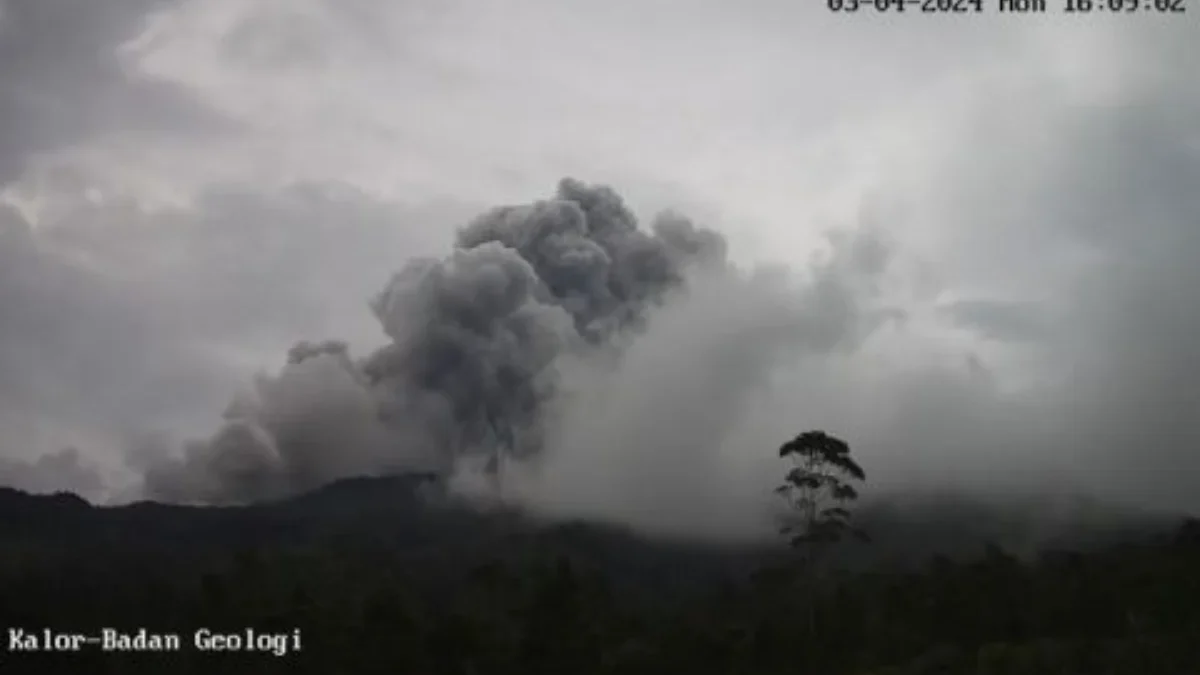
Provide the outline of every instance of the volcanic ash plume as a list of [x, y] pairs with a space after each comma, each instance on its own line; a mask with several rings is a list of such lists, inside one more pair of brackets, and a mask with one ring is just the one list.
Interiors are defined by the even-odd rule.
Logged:
[[357, 362], [340, 342], [296, 345], [279, 375], [259, 378], [251, 395], [233, 404], [222, 428], [212, 438], [188, 445], [181, 458], [155, 462], [146, 473], [145, 488], [151, 498], [210, 503], [242, 502], [288, 495], [342, 477], [411, 469], [449, 471], [463, 458], [533, 457], [542, 450], [549, 406], [559, 383], [557, 366], [568, 355], [618, 350], [644, 328], [654, 310], [696, 270], [725, 268], [726, 245], [722, 236], [673, 213], [660, 215], [647, 233], [613, 190], [564, 178], [553, 199], [488, 211], [459, 231], [454, 249], [445, 259], [410, 259], [370, 305], [391, 343]]

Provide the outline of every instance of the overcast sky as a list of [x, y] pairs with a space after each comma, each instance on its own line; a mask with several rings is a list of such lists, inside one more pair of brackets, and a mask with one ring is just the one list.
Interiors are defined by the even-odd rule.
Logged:
[[[0, 332], [0, 464], [21, 487], [92, 489], [121, 472], [125, 456], [151, 439], [211, 433], [230, 398], [257, 371], [275, 371], [298, 339], [344, 338], [359, 350], [384, 342], [366, 301], [408, 257], [448, 250], [456, 227], [485, 206], [545, 198], [563, 175], [613, 186], [640, 215], [674, 207], [727, 234], [732, 258], [747, 266], [777, 262], [805, 270], [831, 230], [869, 232], [887, 245], [888, 269], [873, 272], [871, 294], [898, 318], [843, 348], [763, 370], [770, 392], [747, 393], [708, 472], [756, 484], [764, 470], [738, 453], [765, 453], [801, 426], [842, 432], [885, 483], [986, 485], [1001, 472], [1019, 484], [1048, 474], [1143, 503], [1198, 509], [1200, 372], [1200, 304], [1192, 295], [1200, 249], [1200, 7], [1176, 16], [894, 16], [831, 14], [822, 4], [763, 0], [448, 0], [0, 0]], [[684, 309], [664, 322], [676, 346], [707, 326]], [[723, 385], [714, 377], [657, 380], [663, 394]], [[595, 468], [568, 455], [559, 471], [564, 486]], [[606, 490], [647, 472], [640, 459], [612, 472]], [[707, 400], [674, 412], [685, 416], [724, 403]], [[668, 359], [650, 342], [633, 359]], [[567, 433], [573, 447], [589, 446], [588, 431]], [[650, 386], [636, 379], [603, 387]], [[622, 443], [651, 442], [634, 431]], [[626, 487], [651, 500], [650, 487]]]

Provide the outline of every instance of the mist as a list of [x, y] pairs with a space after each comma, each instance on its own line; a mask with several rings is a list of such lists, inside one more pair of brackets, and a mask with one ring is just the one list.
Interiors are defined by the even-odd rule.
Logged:
[[[694, 11], [695, 41], [668, 30], [677, 7], [539, 7], [506, 15], [490, 4], [437, 11], [387, 3], [366, 21], [357, 5], [255, 3], [247, 9], [187, 2], [117, 3], [100, 16], [63, 7], [59, 23], [11, 0], [0, 13], [0, 51], [27, 55], [2, 61], [0, 120], [0, 407], [0, 482], [37, 491], [72, 489], [93, 499], [236, 503], [293, 494], [341, 477], [427, 469], [458, 476], [498, 471], [506, 498], [541, 512], [614, 521], [657, 533], [726, 537], [769, 535], [778, 446], [799, 431], [819, 427], [846, 439], [866, 470], [872, 500], [950, 491], [1008, 503], [1079, 494], [1141, 510], [1199, 511], [1197, 302], [1189, 295], [1200, 250], [1200, 81], [1193, 71], [1195, 17], [1072, 25], [1051, 19], [982, 22], [966, 31], [938, 22], [906, 27], [846, 23], [765, 1], [739, 12], [705, 4]], [[514, 45], [486, 29], [535, 19], [556, 28]], [[870, 65], [909, 46], [904, 76]], [[817, 57], [843, 56], [840, 74], [815, 68]], [[28, 101], [45, 101], [79, 120], [38, 113]], [[31, 27], [57, 30], [35, 44]]]

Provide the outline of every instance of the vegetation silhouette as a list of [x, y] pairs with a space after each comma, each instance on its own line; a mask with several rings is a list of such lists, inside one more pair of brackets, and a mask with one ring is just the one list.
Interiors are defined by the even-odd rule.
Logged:
[[783, 483], [775, 492], [785, 497], [794, 514], [781, 528], [781, 533], [790, 536], [792, 545], [805, 551], [805, 560], [811, 560], [817, 556], [824, 546], [837, 543], [849, 534], [866, 541], [866, 533], [850, 524], [851, 513], [848, 507], [860, 496], [851, 481], [862, 482], [866, 480], [865, 472], [851, 456], [849, 446], [842, 440], [820, 431], [809, 431], [800, 434], [780, 447], [779, 456], [793, 459], [794, 466], [786, 475]]
[[[488, 515], [425, 504], [432, 477], [351, 480], [294, 500], [243, 508], [203, 509], [144, 504], [116, 509], [97, 508], [69, 495], [35, 496], [0, 488], [0, 627], [96, 633], [101, 627], [181, 634], [184, 650], [169, 654], [104, 652], [98, 649], [52, 655], [0, 650], [2, 672], [173, 673], [404, 673], [441, 674], [622, 673], [887, 675], [978, 674], [1179, 674], [1200, 672], [1200, 524], [1193, 519], [1165, 534], [1151, 533], [1096, 549], [1047, 551], [1023, 559], [995, 545], [969, 557], [935, 556], [918, 565], [847, 568], [832, 554], [862, 531], [851, 523], [851, 508], [866, 477], [844, 442], [821, 432], [804, 432], [779, 448], [790, 464], [780, 491], [790, 506], [786, 546], [719, 550], [642, 540], [628, 533], [582, 523], [551, 525], [524, 521], [518, 514]], [[199, 629], [302, 632], [303, 649], [286, 654], [198, 652], [190, 638]], [[764, 568], [788, 571], [783, 580], [753, 572]]]

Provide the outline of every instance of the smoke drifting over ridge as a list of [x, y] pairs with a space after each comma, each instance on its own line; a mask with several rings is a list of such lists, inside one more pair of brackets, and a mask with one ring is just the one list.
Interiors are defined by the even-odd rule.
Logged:
[[414, 467], [450, 472], [461, 457], [504, 453], [522, 459], [543, 450], [548, 404], [558, 394], [558, 368], [568, 356], [616, 345], [643, 327], [650, 313], [693, 272], [726, 270], [725, 241], [715, 232], [699, 228], [677, 214], [665, 214], [645, 232], [614, 191], [564, 178], [552, 200], [488, 211], [459, 232], [453, 253], [443, 259], [420, 258], [409, 261], [370, 305], [392, 343], [356, 363], [342, 343], [300, 344], [289, 354], [289, 363], [277, 377], [258, 380], [254, 400], [237, 401], [226, 414], [226, 425], [210, 440], [189, 445], [182, 460], [155, 464], [145, 476], [149, 496], [180, 501], [237, 502], [287, 495], [341, 477]]

